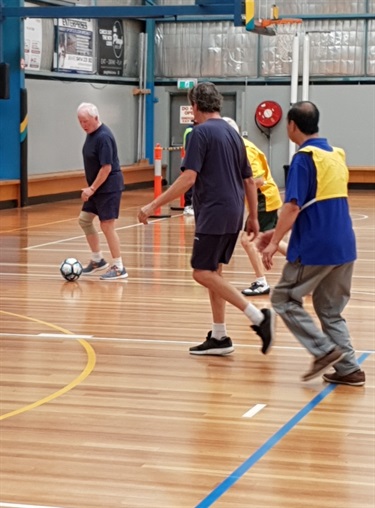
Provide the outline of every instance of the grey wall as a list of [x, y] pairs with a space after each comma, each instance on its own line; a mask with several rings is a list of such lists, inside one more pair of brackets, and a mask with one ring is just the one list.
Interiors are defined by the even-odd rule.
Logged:
[[[26, 86], [28, 90], [29, 116], [28, 144], [29, 150], [29, 174], [38, 174], [83, 169], [81, 150], [85, 135], [78, 123], [76, 116], [76, 108], [82, 101], [95, 103], [99, 109], [102, 121], [112, 129], [117, 140], [121, 165], [128, 165], [136, 162], [137, 152], [137, 98], [132, 95], [133, 85], [112, 85], [108, 84], [26, 79]], [[310, 99], [317, 104], [321, 112], [321, 135], [328, 138], [331, 144], [343, 147], [346, 151], [348, 164], [357, 166], [375, 165], [375, 85], [314, 85], [310, 87]], [[289, 106], [290, 86], [286, 84], [269, 86], [218, 86], [222, 92], [235, 90], [237, 94], [237, 112], [236, 119], [242, 131], [247, 130], [250, 139], [262, 149], [269, 158], [275, 180], [280, 186], [284, 186], [284, 177], [283, 166], [289, 162], [289, 147], [285, 128], [285, 115]], [[176, 86], [156, 86], [155, 93], [158, 101], [155, 105], [155, 143], [159, 142], [163, 146], [168, 146], [170, 138], [170, 92], [176, 92]], [[284, 113], [284, 119], [271, 131], [271, 143], [260, 132], [254, 122], [255, 107], [265, 100], [273, 100], [280, 104]]]
[[[331, 144], [345, 148], [348, 166], [375, 166], [375, 95], [375, 85], [368, 85], [311, 85], [310, 90], [310, 100], [316, 103], [321, 112], [320, 131], [321, 136], [327, 137]], [[289, 143], [286, 135], [285, 118], [290, 102], [290, 84], [267, 86], [218, 86], [221, 91], [229, 91], [235, 89], [237, 93], [237, 112], [236, 119], [242, 131], [247, 131], [250, 139], [262, 149], [269, 158], [274, 178], [279, 186], [284, 186], [284, 173], [283, 166], [289, 162]], [[159, 102], [155, 106], [155, 142], [159, 142], [163, 146], [167, 146], [170, 138], [169, 123], [169, 94], [176, 91], [176, 87], [168, 87], [156, 86], [155, 92]], [[272, 100], [278, 102], [283, 110], [283, 119], [271, 132], [270, 143], [255, 125], [254, 118], [256, 107], [265, 100]]]
[[346, 85], [341, 87], [333, 86], [311, 86], [310, 99], [319, 106], [321, 113], [321, 134], [327, 136], [332, 144], [343, 147], [346, 151], [348, 165], [363, 166], [371, 165], [375, 167], [375, 85]]
[[[348, 166], [375, 166], [375, 85], [311, 85], [310, 90], [310, 100], [318, 106], [321, 115], [320, 126], [320, 135], [327, 138], [332, 145], [342, 147], [346, 152]], [[286, 136], [285, 121], [285, 116], [288, 110], [290, 101], [290, 86], [258, 87], [247, 87], [246, 98], [246, 112], [243, 130], [248, 130], [250, 138], [268, 154], [269, 144], [267, 140], [255, 126], [253, 118], [256, 106], [265, 99], [274, 100], [282, 106], [284, 117], [278, 125], [271, 131], [271, 168], [278, 185], [284, 184], [283, 164], [288, 164], [289, 152], [289, 144]], [[299, 89], [299, 99], [301, 96], [301, 89]], [[241, 114], [238, 120], [241, 124]]]
[[26, 84], [28, 92], [28, 116], [29, 120], [28, 133], [29, 174], [40, 174], [82, 169], [83, 165], [81, 152], [85, 134], [79, 125], [76, 114], [77, 107], [82, 102], [93, 102], [99, 109], [101, 120], [109, 126], [113, 132], [117, 141], [121, 165], [130, 165], [136, 160], [137, 140], [137, 98], [132, 95], [133, 86], [83, 82], [27, 79]]

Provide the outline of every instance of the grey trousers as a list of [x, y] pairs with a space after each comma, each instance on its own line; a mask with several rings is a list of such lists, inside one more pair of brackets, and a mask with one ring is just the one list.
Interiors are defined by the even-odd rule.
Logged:
[[[350, 299], [351, 284], [354, 262], [341, 265], [319, 266], [303, 265], [299, 262], [292, 263], [287, 262], [283, 270], [281, 278], [272, 293], [271, 298], [272, 305], [277, 314], [282, 318], [288, 328], [305, 348], [315, 357], [323, 356], [337, 346], [346, 353], [345, 357], [334, 366], [339, 375], [346, 375], [352, 373], [360, 368], [355, 356], [355, 352], [351, 342], [349, 331], [345, 319], [340, 315]], [[305, 310], [303, 306], [303, 297], [311, 293], [315, 312], [320, 321], [321, 329], [318, 328], [313, 319]]]

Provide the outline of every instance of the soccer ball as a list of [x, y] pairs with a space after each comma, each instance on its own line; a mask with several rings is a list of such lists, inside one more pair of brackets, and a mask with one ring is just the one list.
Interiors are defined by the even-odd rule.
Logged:
[[73, 281], [77, 280], [80, 276], [82, 272], [83, 269], [81, 264], [77, 259], [73, 258], [67, 258], [61, 263], [60, 268], [60, 272], [64, 279], [65, 279], [70, 282]]

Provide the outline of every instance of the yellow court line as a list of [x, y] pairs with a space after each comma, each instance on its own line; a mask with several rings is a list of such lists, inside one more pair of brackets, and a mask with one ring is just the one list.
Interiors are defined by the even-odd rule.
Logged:
[[[85, 379], [86, 379], [93, 370], [96, 362], [96, 355], [94, 350], [88, 342], [82, 339], [78, 339], [78, 341], [86, 351], [87, 355], [87, 363], [85, 368], [78, 377], [58, 391], [53, 393], [50, 395], [31, 404], [13, 411], [0, 416], [0, 421], [20, 414], [33, 409], [51, 401], [66, 393], [81, 383]], [[59, 331], [67, 335], [73, 335], [72, 332], [60, 327], [44, 321], [9, 312], [0, 310], [0, 313], [25, 319], [42, 324]]]

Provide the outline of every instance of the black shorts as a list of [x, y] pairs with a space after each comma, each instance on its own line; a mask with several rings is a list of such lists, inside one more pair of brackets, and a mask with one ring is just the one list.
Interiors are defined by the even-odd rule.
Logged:
[[116, 219], [119, 217], [120, 204], [122, 195], [122, 191], [117, 191], [115, 192], [111, 192], [99, 194], [95, 194], [89, 198], [89, 200], [83, 204], [82, 211], [94, 214], [98, 216], [100, 221], [104, 221]]
[[260, 228], [260, 232], [264, 232], [275, 228], [278, 220], [278, 212], [279, 211], [276, 210], [272, 211], [259, 211], [258, 214], [258, 219]]
[[[263, 232], [268, 231], [275, 228], [278, 220], [278, 214], [277, 210], [273, 210], [275, 211], [268, 211], [270, 212], [262, 211], [258, 211], [258, 218], [260, 230], [260, 232]], [[245, 225], [244, 229], [246, 232], [246, 222]]]
[[218, 270], [220, 264], [228, 264], [235, 248], [239, 233], [232, 234], [216, 235], [203, 234], [195, 233], [194, 239], [193, 250], [191, 260], [191, 265], [193, 269], [214, 271]]

